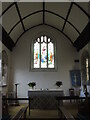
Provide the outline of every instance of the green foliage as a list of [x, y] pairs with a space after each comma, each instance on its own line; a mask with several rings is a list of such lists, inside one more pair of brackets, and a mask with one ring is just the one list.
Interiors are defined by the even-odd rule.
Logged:
[[56, 86], [60, 87], [62, 85], [62, 81], [56, 81]]
[[36, 82], [31, 82], [28, 84], [30, 88], [31, 86], [33, 88], [35, 85], [36, 87]]

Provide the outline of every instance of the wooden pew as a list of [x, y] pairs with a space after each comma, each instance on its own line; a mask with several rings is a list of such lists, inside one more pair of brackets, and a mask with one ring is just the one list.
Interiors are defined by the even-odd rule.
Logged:
[[10, 101], [17, 100], [28, 100], [29, 104], [28, 102], [29, 106], [29, 117], [30, 115], [30, 103], [32, 99], [33, 101], [33, 98], [29, 98], [31, 97], [27, 98], [2, 98], [2, 101], [7, 101], [12, 100]]
[[22, 118], [26, 118], [26, 115], [28, 106], [24, 107], [22, 107], [19, 111], [11, 120], [18, 120]]
[[60, 105], [58, 109], [59, 111], [60, 118], [65, 118], [67, 120], [75, 120], [75, 119], [68, 111], [65, 107], [61, 106]]

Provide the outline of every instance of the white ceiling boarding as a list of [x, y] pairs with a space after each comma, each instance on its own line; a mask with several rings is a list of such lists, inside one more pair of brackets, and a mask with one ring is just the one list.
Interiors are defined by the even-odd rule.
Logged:
[[3, 2], [2, 5], [2, 25], [5, 30], [7, 33], [12, 39], [14, 43], [18, 42], [19, 39], [21, 35], [23, 35], [27, 30], [39, 25], [47, 25], [53, 28], [54, 29], [56, 29], [66, 36], [70, 41], [73, 45], [74, 43], [80, 35], [88, 23], [90, 19], [90, 17], [88, 13], [89, 7], [89, 3], [87, 2], [66, 2], [16, 2]]

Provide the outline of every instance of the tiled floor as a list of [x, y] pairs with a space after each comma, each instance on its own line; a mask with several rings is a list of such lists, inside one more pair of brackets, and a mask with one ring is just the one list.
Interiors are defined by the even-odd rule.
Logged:
[[36, 109], [38, 110], [33, 110], [29, 111], [31, 112], [30, 118], [59, 118], [58, 113], [58, 111], [56, 110], [40, 110]]
[[71, 102], [70, 104], [70, 101], [66, 101], [68, 102], [64, 102], [64, 104], [63, 104], [66, 109], [74, 116], [77, 117], [78, 110], [78, 106], [77, 102]]

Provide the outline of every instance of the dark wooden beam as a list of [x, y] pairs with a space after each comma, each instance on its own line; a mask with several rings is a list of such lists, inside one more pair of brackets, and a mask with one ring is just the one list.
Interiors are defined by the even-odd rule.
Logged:
[[81, 9], [84, 14], [90, 19], [90, 15], [79, 5], [75, 2], [72, 3], [75, 5], [80, 9]]
[[67, 21], [72, 8], [73, 4], [72, 2], [71, 4], [66, 17], [62, 30], [63, 31], [65, 27]]
[[16, 2], [15, 3], [16, 9], [18, 13], [18, 15], [20, 19], [24, 32], [25, 31], [25, 27], [23, 22], [22, 19], [18, 6]]
[[73, 46], [73, 43], [69, 36], [66, 34], [61, 30], [56, 27], [53, 26], [49, 24], [45, 24], [45, 25], [55, 29], [63, 34], [71, 43]]
[[31, 29], [35, 28], [36, 27], [44, 25], [42, 23], [37, 25], [36, 25], [29, 28], [21, 34], [18, 38], [15, 43], [15, 47], [21, 37], [28, 31]]
[[15, 45], [13, 41], [9, 35], [7, 33], [3, 27], [2, 28], [2, 42], [11, 52], [12, 50]]
[[[40, 10], [29, 14], [22, 18], [22, 21], [27, 18], [33, 15], [44, 11], [42, 10]], [[10, 34], [13, 30], [21, 21], [19, 20], [11, 29], [8, 34]]]
[[[15, 3], [11, 3], [2, 13], [0, 16], [0, 17], [8, 11]], [[2, 4], [3, 4], [3, 3], [2, 2]]]
[[[72, 44], [73, 46], [73, 43], [71, 39], [70, 39], [68, 35], [67, 35], [59, 29], [58, 28], [51, 25], [45, 23], [44, 26], [45, 25], [55, 29], [63, 34]], [[19, 36], [15, 43], [15, 46], [19, 40], [23, 35], [23, 34], [31, 29], [35, 28], [36, 27], [44, 25], [43, 24], [42, 23], [37, 25], [36, 25], [29, 28]]]
[[[56, 16], [61, 18], [66, 21], [66, 19], [62, 16], [58, 14], [48, 10], [45, 10], [45, 12], [50, 13]], [[79, 30], [69, 21], [67, 19], [67, 23], [68, 23], [76, 30], [78, 34], [80, 34]]]
[[89, 22], [84, 29], [80, 35], [74, 43], [74, 45], [77, 49], [78, 51], [84, 47], [84, 46], [90, 42], [90, 22]]
[[[44, 11], [42, 10], [40, 10], [29, 14], [26, 16], [22, 18], [22, 21], [25, 19], [32, 16], [33, 15]], [[65, 20], [65, 18], [61, 16], [60, 15], [48, 10], [45, 10], [45, 12], [50, 13], [56, 16], [61, 18], [61, 19]], [[80, 34], [79, 30], [69, 21], [67, 19], [67, 23], [68, 23], [76, 30], [78, 34]], [[15, 28], [21, 21], [19, 20], [11, 29], [8, 34], [9, 34], [14, 30], [12, 29], [16, 29]], [[45, 21], [44, 22], [45, 24]]]
[[43, 2], [43, 25], [45, 22], [45, 2]]

